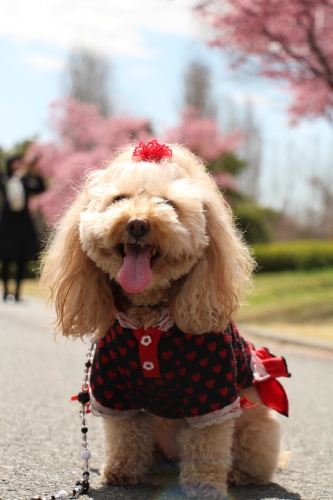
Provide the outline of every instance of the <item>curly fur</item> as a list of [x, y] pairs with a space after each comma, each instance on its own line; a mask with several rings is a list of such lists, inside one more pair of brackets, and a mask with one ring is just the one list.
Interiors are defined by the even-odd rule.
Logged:
[[[174, 156], [159, 163], [132, 162], [133, 148], [126, 148], [103, 170], [95, 171], [86, 181], [85, 188], [58, 224], [44, 256], [41, 279], [42, 286], [48, 289], [48, 299], [54, 304], [57, 316], [55, 331], [74, 338], [86, 335], [103, 337], [115, 317], [117, 302], [133, 322], [147, 328], [155, 322], [166, 303], [170, 307], [175, 321], [182, 331], [199, 334], [214, 330], [223, 330], [234, 318], [251, 279], [254, 263], [249, 251], [235, 227], [231, 211], [210, 175], [206, 172], [203, 162], [181, 145], [170, 145]], [[258, 394], [253, 394], [259, 406], [238, 419], [193, 430], [182, 421], [166, 421], [148, 416], [142, 419], [105, 422], [105, 432], [107, 445], [107, 459], [102, 480], [115, 484], [133, 484], [141, 479], [153, 460], [155, 440], [167, 457], [181, 459], [181, 482], [186, 493], [191, 496], [206, 495], [211, 498], [226, 494], [227, 474], [231, 483], [268, 482], [276, 467], [279, 445], [279, 432], [276, 421], [269, 410], [261, 404]], [[124, 261], [120, 247], [132, 241], [125, 226], [133, 216], [149, 221], [150, 229], [136, 244], [156, 249], [158, 257], [152, 268], [152, 277], [147, 287], [139, 293], [128, 293], [120, 287], [118, 275]]]

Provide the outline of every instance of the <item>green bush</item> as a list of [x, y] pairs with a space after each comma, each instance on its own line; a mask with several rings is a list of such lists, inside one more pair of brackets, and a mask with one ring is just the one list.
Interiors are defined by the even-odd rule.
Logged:
[[271, 241], [271, 234], [269, 226], [269, 210], [258, 206], [250, 202], [242, 202], [236, 204], [233, 209], [235, 215], [237, 227], [240, 229], [245, 239], [249, 244], [264, 243]]
[[285, 242], [281, 242], [253, 245], [254, 256], [258, 264], [258, 272], [271, 272], [289, 270], [303, 270], [316, 269], [333, 266], [333, 240], [324, 241], [320, 240], [302, 240], [304, 241]]

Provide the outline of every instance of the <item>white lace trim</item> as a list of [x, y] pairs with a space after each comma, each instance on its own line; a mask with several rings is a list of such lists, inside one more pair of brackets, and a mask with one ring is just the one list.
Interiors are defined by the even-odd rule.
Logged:
[[[152, 327], [162, 331], [166, 332], [171, 328], [174, 323], [171, 313], [169, 308], [167, 308], [162, 311], [160, 318], [157, 321]], [[116, 317], [120, 325], [124, 328], [129, 328], [133, 330], [139, 329], [139, 326], [132, 323], [128, 318], [126, 314], [121, 312], [117, 312]]]
[[266, 380], [270, 378], [270, 376], [267, 372], [262, 362], [258, 356], [255, 352], [255, 351], [251, 350], [251, 360], [250, 364], [253, 374], [255, 381], [259, 381], [258, 382]]
[[201, 428], [205, 426], [223, 422], [228, 419], [233, 418], [239, 417], [241, 415], [240, 398], [237, 398], [236, 401], [225, 407], [219, 410], [203, 415], [195, 417], [186, 417], [189, 427]]
[[116, 410], [110, 409], [98, 403], [91, 393], [90, 408], [93, 415], [105, 418], [110, 418], [116, 421], [124, 419], [132, 419], [136, 417], [141, 413], [141, 409], [125, 410]]

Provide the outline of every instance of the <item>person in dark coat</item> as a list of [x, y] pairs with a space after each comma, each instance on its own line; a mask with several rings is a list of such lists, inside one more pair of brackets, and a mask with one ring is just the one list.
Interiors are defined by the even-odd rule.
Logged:
[[0, 259], [2, 263], [2, 273], [1, 277], [4, 284], [4, 289], [3, 298], [5, 302], [8, 295], [8, 282], [9, 262], [16, 262], [16, 274], [15, 279], [16, 283], [15, 300], [20, 301], [20, 285], [24, 275], [26, 263], [37, 258], [40, 248], [38, 240], [28, 208], [28, 200], [31, 195], [40, 193], [44, 191], [45, 187], [43, 179], [38, 173], [37, 168], [38, 159], [36, 158], [28, 167], [25, 163], [22, 155], [15, 155], [7, 159], [7, 166], [6, 173], [0, 177], [0, 190], [3, 195], [4, 201], [0, 216]]

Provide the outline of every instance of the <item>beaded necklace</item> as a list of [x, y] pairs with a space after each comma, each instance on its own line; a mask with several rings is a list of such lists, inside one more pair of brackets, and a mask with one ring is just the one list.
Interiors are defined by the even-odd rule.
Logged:
[[60, 490], [56, 495], [47, 495], [43, 496], [37, 495], [29, 499], [32, 500], [67, 500], [76, 498], [80, 495], [87, 493], [89, 489], [89, 459], [91, 458], [91, 454], [88, 448], [87, 434], [88, 430], [86, 419], [87, 414], [90, 413], [90, 408], [89, 401], [90, 403], [89, 383], [91, 367], [96, 348], [96, 341], [92, 339], [91, 341], [91, 345], [86, 356], [87, 360], [85, 364], [84, 375], [82, 389], [77, 396], [72, 396], [71, 401], [78, 401], [81, 405], [80, 409], [82, 444], [83, 449], [81, 453], [81, 457], [83, 461], [83, 467], [82, 478], [76, 481], [76, 484], [74, 488], [70, 490]]

